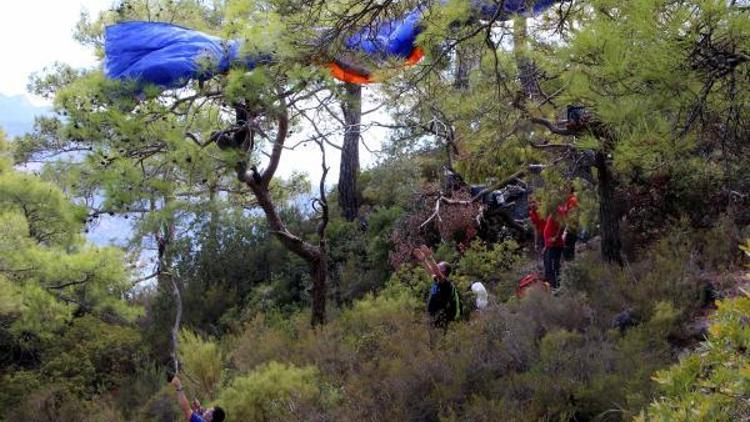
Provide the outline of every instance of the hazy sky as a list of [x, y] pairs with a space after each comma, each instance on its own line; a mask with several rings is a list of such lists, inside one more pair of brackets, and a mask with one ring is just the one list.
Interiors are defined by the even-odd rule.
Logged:
[[[93, 52], [78, 45], [72, 37], [73, 31], [82, 11], [87, 10], [95, 14], [111, 5], [113, 0], [22, 0], [5, 2], [0, 18], [0, 55], [3, 59], [3, 66], [0, 66], [0, 93], [8, 95], [26, 94], [26, 87], [29, 75], [56, 61], [64, 62], [77, 67], [88, 67], [97, 64]], [[35, 103], [39, 104], [40, 99], [32, 99]]]

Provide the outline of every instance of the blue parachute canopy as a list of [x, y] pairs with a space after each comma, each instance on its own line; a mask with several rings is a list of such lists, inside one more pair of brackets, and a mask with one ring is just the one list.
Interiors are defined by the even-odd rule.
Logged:
[[[166, 23], [152, 22], [125, 22], [106, 27], [105, 33], [105, 56], [104, 71], [108, 78], [134, 81], [140, 85], [151, 84], [166, 88], [175, 88], [183, 86], [191, 79], [207, 79], [216, 74], [226, 72], [232, 66], [239, 66], [250, 69], [273, 59], [266, 55], [242, 55], [242, 43], [237, 40], [226, 40], [197, 31]], [[381, 21], [354, 34], [345, 41], [348, 50], [361, 52], [375, 60], [390, 58], [408, 59], [415, 50], [417, 37], [421, 31], [422, 11], [416, 8], [401, 18]], [[475, 13], [485, 19], [494, 17], [503, 20], [514, 14], [532, 15], [540, 13], [560, 0], [537, 0], [528, 8], [528, 0], [504, 0], [502, 11], [498, 13], [498, 5], [484, 0], [472, 0], [472, 7]]]
[[105, 33], [105, 73], [109, 78], [144, 82], [168, 88], [184, 86], [188, 80], [195, 78], [203, 79], [228, 70], [233, 63], [240, 62], [248, 68], [254, 68], [258, 61], [248, 57], [240, 57], [241, 43], [235, 40], [228, 41], [197, 31], [165, 23], [153, 22], [126, 22], [106, 27]]
[[402, 18], [384, 21], [372, 27], [366, 28], [350, 37], [345, 44], [349, 50], [360, 51], [377, 58], [408, 58], [412, 53], [416, 44], [416, 38], [421, 31], [420, 25], [422, 14], [420, 10], [414, 10]]
[[[422, 11], [417, 8], [401, 18], [381, 21], [364, 29], [350, 37], [345, 44], [348, 49], [363, 52], [369, 55], [381, 58], [387, 57], [394, 58], [408, 58], [412, 53], [416, 44], [416, 38], [421, 32]], [[513, 14], [528, 15], [537, 15], [553, 5], [557, 0], [537, 0], [528, 8], [530, 2], [526, 0], [504, 0], [503, 5], [503, 11], [496, 16], [500, 20], [508, 20]], [[474, 0], [471, 8], [481, 17], [487, 19], [492, 18], [500, 6], [494, 3], [490, 3], [485, 0]], [[441, 0], [445, 4], [448, 0]]]

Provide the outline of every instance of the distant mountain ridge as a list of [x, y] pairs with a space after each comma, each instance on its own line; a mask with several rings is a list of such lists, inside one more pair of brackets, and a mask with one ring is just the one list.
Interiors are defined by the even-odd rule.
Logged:
[[46, 107], [39, 107], [34, 105], [23, 95], [7, 96], [0, 93], [0, 126], [9, 137], [19, 136], [32, 130], [35, 116], [49, 113], [50, 109]]

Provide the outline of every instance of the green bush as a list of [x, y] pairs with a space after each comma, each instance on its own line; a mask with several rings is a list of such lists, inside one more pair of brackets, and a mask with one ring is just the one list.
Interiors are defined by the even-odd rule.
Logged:
[[[120, 386], [113, 394], [116, 406], [127, 419], [154, 420], [162, 420], [168, 418], [163, 418], [153, 417], [146, 415], [148, 409], [153, 410], [153, 402], [158, 399], [159, 391], [164, 390], [164, 402], [168, 405], [176, 406], [176, 402], [173, 389], [170, 385], [166, 384], [165, 372], [162, 367], [150, 362], [144, 364], [140, 367], [129, 377], [128, 382]], [[175, 414], [177, 414], [175, 406]]]
[[673, 230], [668, 236], [655, 243], [650, 249], [644, 252], [644, 258], [636, 262], [627, 262], [621, 267], [604, 263], [595, 256], [590, 255], [577, 257], [576, 261], [563, 265], [562, 286], [568, 293], [585, 295], [596, 310], [602, 327], [609, 325], [615, 315], [629, 309], [633, 312], [637, 319], [646, 320], [654, 311], [656, 304], [660, 302], [671, 303], [684, 321], [696, 310], [703, 306], [706, 301], [704, 284], [700, 278], [700, 270], [694, 258], [696, 252], [689, 233], [681, 230]]
[[[666, 240], [664, 245], [656, 245], [648, 258], [620, 270], [583, 255], [566, 270], [565, 289], [558, 297], [534, 290], [523, 298], [493, 305], [464, 322], [451, 324], [446, 332], [432, 328], [424, 310], [424, 301], [431, 280], [421, 268], [404, 266], [394, 273], [384, 290], [356, 301], [333, 318], [327, 325], [310, 331], [304, 313], [285, 318], [270, 314], [256, 318], [235, 341], [231, 361], [240, 373], [256, 374], [273, 361], [299, 368], [314, 366], [325, 406], [295, 404], [301, 419], [368, 420], [374, 415], [383, 420], [614, 420], [634, 418], [654, 397], [653, 373], [673, 362], [674, 355], [671, 341], [689, 309], [694, 309], [696, 298], [685, 293], [692, 285], [692, 268], [685, 269], [678, 240]], [[476, 246], [464, 263], [469, 273], [486, 280], [503, 263], [515, 260], [512, 248]], [[632, 307], [638, 318], [637, 325], [623, 332], [611, 328], [613, 315]]]
[[750, 419], [750, 405], [747, 400], [750, 395], [750, 359], [746, 353], [750, 344], [750, 327], [747, 322], [750, 317], [750, 297], [739, 297], [719, 302], [717, 312], [709, 329], [709, 337], [699, 348], [671, 368], [659, 371], [654, 378], [658, 383], [662, 393], [661, 397], [639, 416], [638, 421], [654, 420], [659, 421], [687, 420], [696, 421], [737, 421]]
[[5, 375], [3, 383], [8, 383], [8, 389], [3, 388], [4, 398], [0, 399], [0, 404], [8, 404], [15, 403], [38, 388], [48, 384], [55, 384], [59, 390], [83, 400], [87, 400], [128, 383], [130, 378], [140, 365], [144, 354], [139, 333], [132, 327], [107, 324], [92, 316], [85, 316], [73, 320], [67, 327], [66, 331], [53, 342], [46, 345], [42, 353], [38, 355], [40, 361], [37, 367], [32, 370], [11, 371]]
[[224, 377], [224, 354], [217, 343], [209, 339], [205, 339], [188, 330], [182, 330], [179, 337], [179, 359], [181, 363], [187, 388], [195, 393], [197, 397], [205, 399], [213, 398]]
[[505, 300], [512, 295], [515, 290], [517, 279], [515, 270], [521, 262], [518, 244], [512, 240], [508, 240], [501, 243], [489, 245], [480, 240], [475, 240], [465, 252], [456, 266], [454, 278], [462, 291], [466, 291], [473, 281], [482, 281], [488, 288], [492, 288], [494, 292], [501, 300]]
[[5, 410], [7, 419], [3, 420], [36, 421], [83, 422], [109, 422], [125, 420], [109, 401], [99, 398], [89, 401], [83, 400], [70, 393], [66, 388], [58, 385], [50, 384], [27, 395], [21, 403]]
[[151, 421], [177, 421], [184, 417], [177, 401], [174, 389], [171, 385], [165, 384], [154, 393], [146, 397], [144, 402], [138, 407], [137, 419]]
[[228, 417], [232, 420], [252, 422], [261, 421], [288, 420], [295, 415], [297, 404], [305, 402], [309, 403], [319, 401], [321, 394], [317, 379], [318, 373], [317, 368], [309, 367], [300, 368], [275, 362], [271, 362], [250, 373], [236, 378], [227, 389], [222, 392], [218, 400], [219, 405], [226, 409]]

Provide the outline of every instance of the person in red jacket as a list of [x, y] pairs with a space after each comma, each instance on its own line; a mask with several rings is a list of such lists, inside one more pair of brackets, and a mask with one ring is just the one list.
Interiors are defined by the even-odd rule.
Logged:
[[544, 219], [538, 214], [537, 207], [535, 202], [531, 202], [529, 209], [529, 215], [534, 226], [538, 232], [542, 234], [544, 241], [544, 266], [545, 278], [552, 288], [559, 288], [559, 277], [561, 260], [564, 246], [563, 232], [565, 227], [564, 221], [569, 211], [573, 208], [577, 206], [577, 198], [572, 190], [565, 202], [560, 204]]

